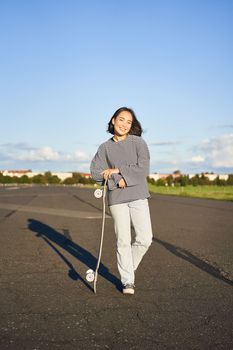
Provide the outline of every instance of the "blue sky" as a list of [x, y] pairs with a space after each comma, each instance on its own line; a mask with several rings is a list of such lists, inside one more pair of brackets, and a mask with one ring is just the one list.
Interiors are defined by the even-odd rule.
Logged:
[[99, 144], [111, 137], [106, 132], [107, 123], [116, 109], [122, 106], [133, 108], [144, 129], [143, 136], [149, 146], [151, 157], [151, 172], [167, 173], [179, 169], [184, 172], [194, 173], [204, 171], [212, 171], [222, 173], [233, 173], [233, 2], [229, 0], [148, 0], [141, 1], [123, 0], [114, 1], [96, 0], [55, 0], [25, 1], [10, 0], [0, 2], [0, 169], [31, 169], [35, 171], [89, 171], [89, 164]]

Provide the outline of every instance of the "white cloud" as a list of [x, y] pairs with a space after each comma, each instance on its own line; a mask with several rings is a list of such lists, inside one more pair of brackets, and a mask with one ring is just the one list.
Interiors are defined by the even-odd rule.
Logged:
[[85, 162], [90, 160], [90, 156], [86, 153], [82, 151], [76, 151], [72, 154], [67, 154], [63, 157], [67, 160], [70, 161], [76, 161]]
[[225, 134], [227, 135], [223, 135], [206, 140], [205, 140], [201, 146], [201, 148], [206, 155], [208, 163], [213, 167], [216, 168], [229, 168], [233, 167], [233, 134]]
[[154, 142], [149, 145], [151, 146], [169, 146], [178, 145], [182, 142], [176, 141], [156, 141], [158, 142]]
[[21, 168], [37, 170], [40, 171], [48, 169], [70, 171], [70, 169], [77, 171], [89, 171], [90, 163], [92, 157], [89, 153], [82, 150], [77, 150], [73, 152], [64, 152], [60, 151], [48, 146], [40, 147], [40, 148], [21, 142], [11, 143], [0, 144], [0, 169], [7, 169], [11, 168], [17, 169]]
[[22, 154], [17, 156], [18, 161], [19, 160], [38, 161], [51, 161], [58, 160], [60, 157], [59, 153], [56, 151], [55, 151], [50, 147], [45, 147], [35, 150], [29, 150], [26, 152]]
[[195, 156], [194, 155], [191, 159], [192, 162], [195, 163], [200, 163], [205, 161], [205, 158], [203, 156], [199, 155]]
[[89, 160], [91, 158], [84, 152], [80, 151], [76, 151], [74, 154], [76, 160], [85, 161]]

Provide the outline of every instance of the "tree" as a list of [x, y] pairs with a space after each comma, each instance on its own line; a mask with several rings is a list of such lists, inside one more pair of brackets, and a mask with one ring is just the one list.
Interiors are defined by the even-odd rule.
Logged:
[[183, 186], [183, 187], [188, 185], [190, 180], [189, 179], [187, 175], [183, 175], [179, 176], [179, 177], [175, 179], [175, 183], [177, 183], [181, 186]]
[[46, 178], [41, 174], [39, 174], [32, 177], [32, 182], [36, 184], [43, 184], [47, 183]]
[[227, 181], [226, 180], [227, 185], [233, 185], [233, 174], [229, 174]]
[[156, 182], [156, 186], [165, 186], [165, 182], [166, 183], [164, 179], [158, 179]]
[[52, 174], [51, 171], [48, 171], [44, 173], [44, 174], [45, 179], [49, 180], [47, 179], [51, 178]]
[[176, 170], [172, 173], [176, 175], [181, 175], [181, 171], [180, 170]]
[[198, 184], [201, 185], [210, 185], [210, 181], [208, 177], [207, 178], [203, 172], [201, 175], [201, 177], [199, 177], [199, 181]]
[[57, 175], [54, 175], [50, 177], [49, 180], [49, 184], [60, 184], [61, 180], [60, 179]]
[[13, 183], [12, 179], [13, 178], [7, 175], [5, 176], [3, 176], [2, 179], [2, 183], [5, 184]]
[[155, 179], [153, 178], [149, 178], [151, 177], [147, 176], [147, 182], [153, 185], [157, 184], [156, 183]]
[[166, 179], [167, 184], [170, 186], [172, 185], [174, 181], [173, 180], [173, 176], [171, 175], [169, 175]]
[[195, 176], [190, 179], [190, 181], [191, 185], [196, 186], [198, 186], [199, 182], [199, 176], [197, 173]]
[[73, 171], [72, 176], [74, 180], [74, 183], [81, 183], [80, 180], [82, 181], [82, 177], [80, 173], [76, 172], [74, 172]]
[[21, 176], [18, 180], [18, 183], [23, 184], [31, 183], [31, 179], [26, 175]]
[[214, 181], [215, 184], [219, 186], [223, 186], [227, 185], [227, 181], [219, 178], [219, 175]]
[[70, 178], [66, 178], [63, 182], [63, 184], [68, 185], [74, 185], [75, 183], [75, 179], [72, 177], [68, 177]]

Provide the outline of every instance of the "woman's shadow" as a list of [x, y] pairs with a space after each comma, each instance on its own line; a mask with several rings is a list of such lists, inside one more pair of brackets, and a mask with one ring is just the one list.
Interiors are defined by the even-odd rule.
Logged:
[[[74, 267], [70, 262], [56, 247], [53, 243], [59, 246], [65, 250], [87, 266], [89, 269], [96, 270], [97, 259], [89, 252], [78, 244], [73, 242], [68, 230], [64, 230], [63, 234], [55, 230], [51, 227], [37, 220], [30, 218], [28, 221], [28, 227], [31, 231], [36, 233], [36, 236], [42, 238], [59, 256], [65, 263], [69, 268], [68, 275], [71, 279], [76, 280], [81, 280], [83, 284], [87, 286], [89, 289], [93, 290], [93, 289], [80, 274], [76, 271]], [[100, 275], [110, 282], [115, 285], [118, 290], [120, 290], [121, 282], [117, 277], [110, 273], [108, 269], [104, 264], [100, 263], [98, 274]]]
[[174, 255], [190, 263], [203, 271], [204, 271], [209, 274], [215, 278], [220, 280], [231, 286], [233, 286], [233, 281], [230, 277], [226, 276], [226, 272], [225, 272], [220, 268], [211, 264], [196, 256], [187, 250], [162, 240], [157, 237], [153, 237], [153, 241], [161, 245]]

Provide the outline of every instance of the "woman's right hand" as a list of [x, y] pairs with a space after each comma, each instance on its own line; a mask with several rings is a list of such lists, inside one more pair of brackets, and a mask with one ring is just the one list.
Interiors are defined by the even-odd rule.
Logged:
[[107, 180], [109, 176], [110, 178], [112, 174], [116, 174], [119, 173], [119, 169], [117, 168], [110, 169], [109, 167], [109, 169], [105, 169], [101, 174], [105, 180]]
[[126, 186], [125, 180], [122, 178], [119, 182], [118, 184], [119, 188], [125, 188]]

